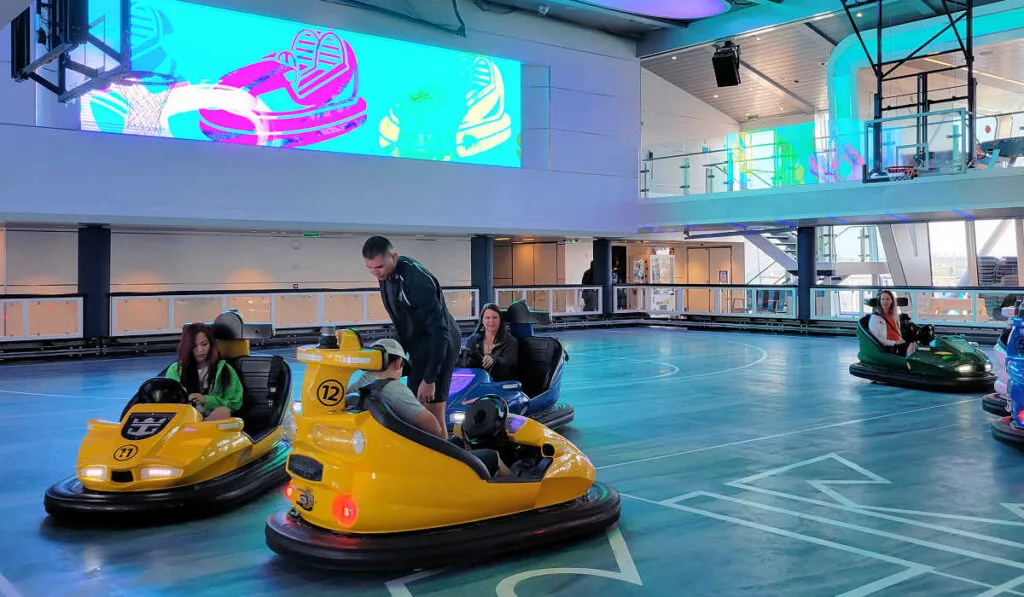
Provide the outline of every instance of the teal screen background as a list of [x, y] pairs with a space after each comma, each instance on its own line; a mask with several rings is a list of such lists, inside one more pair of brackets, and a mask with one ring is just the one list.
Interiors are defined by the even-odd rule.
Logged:
[[[173, 0], [141, 0], [131, 4], [131, 79], [145, 84], [116, 83], [82, 97], [82, 130], [240, 144], [513, 167], [521, 167], [521, 62], [350, 32]], [[90, 0], [89, 11], [95, 34], [116, 47], [119, 0]]]

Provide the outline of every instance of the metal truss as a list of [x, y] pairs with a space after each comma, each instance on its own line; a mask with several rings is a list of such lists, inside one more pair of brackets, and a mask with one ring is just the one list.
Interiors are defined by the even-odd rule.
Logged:
[[[976, 141], [976, 80], [974, 74], [973, 22], [974, 0], [939, 0], [948, 23], [917, 48], [902, 58], [883, 61], [884, 0], [840, 0], [851, 25], [867, 57], [876, 80], [876, 88], [874, 100], [874, 120], [883, 118], [883, 112], [904, 108], [917, 108], [919, 113], [928, 113], [934, 104], [966, 100], [968, 117], [966, 134], [972, 148]], [[928, 75], [957, 70], [964, 66], [944, 66], [905, 75], [894, 76], [894, 72], [909, 61], [921, 57], [931, 44], [949, 30], [953, 31], [959, 45], [956, 49], [926, 53], [930, 57], [952, 54], [963, 54], [967, 73], [967, 94], [933, 101], [928, 98]], [[884, 82], [917, 77], [918, 82], [917, 101], [908, 104], [885, 106], [883, 86]], [[876, 14], [875, 24], [876, 42], [873, 54], [866, 44], [853, 12], [873, 6]], [[885, 175], [882, 161], [882, 127], [874, 126], [872, 140], [874, 158], [870, 175]], [[918, 124], [919, 135], [926, 136], [927, 117], [921, 117]], [[970, 151], [966, 158], [969, 166], [974, 164], [974, 151]], [[958, 27], [961, 22], [965, 23], [963, 35]]]

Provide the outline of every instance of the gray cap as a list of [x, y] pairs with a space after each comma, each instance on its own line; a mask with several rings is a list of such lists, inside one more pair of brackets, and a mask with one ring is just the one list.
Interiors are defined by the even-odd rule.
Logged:
[[404, 349], [396, 339], [389, 338], [385, 338], [376, 341], [371, 344], [371, 347], [379, 347], [383, 348], [387, 355], [390, 356], [400, 357], [407, 360], [406, 353]]

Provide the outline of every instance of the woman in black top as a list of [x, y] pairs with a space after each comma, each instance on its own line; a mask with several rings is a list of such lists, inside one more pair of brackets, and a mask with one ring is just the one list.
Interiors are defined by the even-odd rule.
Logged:
[[483, 306], [477, 331], [468, 339], [466, 349], [468, 353], [470, 367], [481, 367], [489, 372], [494, 381], [505, 381], [517, 379], [518, 341], [506, 331], [500, 310], [496, 304], [490, 303]]

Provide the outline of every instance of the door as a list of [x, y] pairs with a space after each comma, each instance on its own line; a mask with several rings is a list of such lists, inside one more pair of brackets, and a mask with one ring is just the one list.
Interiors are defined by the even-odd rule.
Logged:
[[[708, 285], [710, 281], [710, 251], [705, 248], [687, 248], [687, 284], [698, 285]], [[693, 313], [710, 312], [710, 290], [686, 290], [686, 311]]]
[[[732, 251], [731, 247], [718, 247], [709, 249], [709, 259], [711, 284], [733, 284], [731, 263]], [[738, 298], [743, 298], [744, 291], [735, 291], [724, 290], [719, 293], [719, 304], [715, 305], [714, 312], [725, 313], [733, 312], [732, 300], [734, 291]]]

